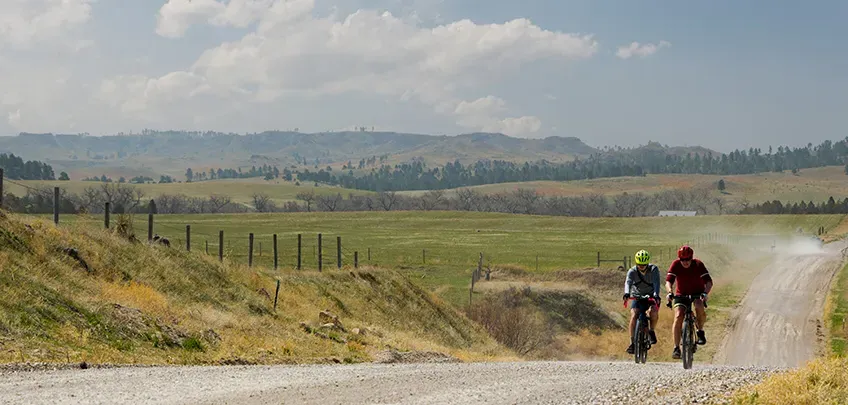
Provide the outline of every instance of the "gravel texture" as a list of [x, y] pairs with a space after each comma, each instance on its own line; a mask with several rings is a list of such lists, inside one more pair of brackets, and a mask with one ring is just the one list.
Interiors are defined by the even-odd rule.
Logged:
[[832, 278], [843, 262], [840, 250], [846, 246], [845, 241], [825, 245], [822, 249], [802, 245], [787, 247], [789, 253], [779, 254], [785, 249], [779, 249], [771, 263], [764, 263], [764, 268], [753, 282], [739, 308], [734, 311], [732, 326], [715, 358], [716, 363], [732, 365], [751, 365], [785, 367], [801, 367], [824, 347], [826, 329], [822, 319], [825, 301]]
[[723, 397], [741, 386], [758, 381], [769, 373], [769, 369], [694, 364], [694, 369], [684, 370], [681, 363], [650, 363], [642, 365], [622, 362], [518, 362], [514, 363], [374, 364], [322, 366], [246, 366], [89, 369], [3, 373], [0, 379], [0, 403], [55, 404], [106, 403], [115, 404], [237, 404], [293, 403], [314, 404], [387, 403], [397, 404], [598, 404], [641, 403], [720, 403]]

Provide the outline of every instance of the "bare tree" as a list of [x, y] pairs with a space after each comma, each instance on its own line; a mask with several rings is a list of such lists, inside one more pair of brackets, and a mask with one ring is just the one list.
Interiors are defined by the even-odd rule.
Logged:
[[472, 189], [468, 188], [461, 188], [456, 191], [458, 205], [460, 209], [466, 211], [470, 211], [475, 209], [479, 210], [480, 193]]
[[212, 194], [209, 198], [209, 204], [211, 212], [216, 213], [220, 212], [228, 205], [232, 203], [232, 198], [228, 195], [216, 194]]
[[189, 213], [196, 214], [201, 214], [210, 212], [210, 209], [208, 200], [200, 197], [186, 197], [186, 209]]
[[256, 211], [261, 212], [270, 212], [274, 210], [274, 204], [270, 197], [264, 193], [254, 193], [252, 196], [253, 206]]
[[718, 211], [718, 214], [721, 215], [724, 213], [725, 203], [725, 199], [720, 196], [713, 198], [713, 203], [716, 207]]
[[630, 194], [626, 192], [622, 194], [618, 195], [613, 198], [613, 214], [617, 216], [632, 217], [640, 216], [644, 215], [650, 198], [641, 193]]
[[104, 202], [101, 192], [95, 187], [90, 187], [85, 188], [79, 198], [79, 205], [84, 208], [85, 211], [89, 213], [102, 213], [104, 208]]
[[378, 201], [381, 207], [386, 211], [390, 211], [395, 204], [397, 203], [398, 199], [396, 192], [392, 191], [386, 191], [378, 193]]
[[375, 207], [374, 200], [370, 197], [372, 196], [365, 196], [363, 199], [363, 204], [365, 208], [369, 211], [373, 211]]
[[159, 213], [166, 214], [173, 214], [189, 212], [189, 197], [183, 194], [169, 195], [162, 194], [154, 199]]
[[520, 205], [519, 202], [513, 195], [504, 193], [497, 193], [495, 194], [489, 195], [494, 206], [494, 210], [501, 212], [512, 213], [518, 213], [520, 209]]
[[439, 206], [443, 202], [444, 196], [444, 190], [430, 190], [423, 194], [418, 200], [419, 208], [426, 211], [428, 210], [432, 210]]
[[704, 187], [698, 187], [690, 190], [689, 197], [689, 208], [693, 208], [701, 212], [706, 215], [709, 209], [709, 206], [712, 201], [710, 197], [711, 189]]
[[540, 198], [540, 197], [535, 189], [523, 188], [519, 188], [513, 192], [512, 197], [517, 205], [517, 209], [524, 214], [530, 214], [535, 212], [536, 207], [536, 203]]
[[311, 212], [311, 205], [314, 200], [315, 202], [316, 196], [313, 190], [310, 190], [310, 191], [298, 193], [296, 196], [296, 199], [304, 201], [306, 203], [307, 211], [307, 212]]
[[331, 212], [336, 211], [340, 203], [343, 199], [342, 195], [339, 192], [335, 195], [325, 195], [317, 197], [317, 202], [320, 208], [326, 211], [330, 211]]
[[598, 193], [594, 193], [585, 197], [587, 212], [588, 216], [595, 217], [601, 217], [605, 216], [609, 211], [609, 204], [606, 196], [602, 194]]

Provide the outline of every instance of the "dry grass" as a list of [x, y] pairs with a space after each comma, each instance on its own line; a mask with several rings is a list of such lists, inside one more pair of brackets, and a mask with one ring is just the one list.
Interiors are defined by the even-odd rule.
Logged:
[[739, 391], [733, 396], [733, 404], [777, 404], [784, 405], [843, 404], [848, 403], [848, 359], [837, 357], [835, 358], [818, 358], [808, 363], [805, 367], [785, 373], [781, 373], [770, 376], [759, 384]]
[[[28, 361], [110, 363], [187, 364], [361, 362], [386, 349], [440, 351], [469, 361], [512, 358], [509, 352], [489, 337], [484, 330], [431, 294], [419, 288], [395, 271], [375, 269], [346, 270], [320, 273], [312, 271], [268, 271], [228, 262], [219, 263], [214, 257], [135, 242], [103, 230], [59, 227], [37, 219], [1, 214], [0, 219], [0, 303], [0, 362]], [[326, 309], [340, 317], [344, 330], [321, 329], [317, 314]], [[74, 248], [89, 267], [89, 272], [62, 249]], [[277, 279], [281, 284], [276, 311], [273, 302]], [[310, 334], [300, 326], [305, 321]]]

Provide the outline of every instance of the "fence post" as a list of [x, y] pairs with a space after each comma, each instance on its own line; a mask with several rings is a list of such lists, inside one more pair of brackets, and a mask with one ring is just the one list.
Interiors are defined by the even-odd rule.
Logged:
[[317, 260], [319, 273], [320, 272], [322, 271], [322, 235], [320, 232], [318, 235]]
[[276, 289], [274, 301], [274, 311], [276, 311], [277, 304], [279, 291], [280, 289], [280, 282], [279, 278], [276, 282]]
[[105, 229], [109, 229], [110, 225], [110, 202], [106, 202], [105, 204], [104, 215], [104, 223]]
[[0, 167], [0, 208], [2, 208], [3, 204], [4, 189], [3, 187], [4, 169]]
[[252, 267], [253, 261], [253, 254], [254, 238], [254, 234], [250, 232], [249, 237], [249, 267]]
[[261, 240], [258, 244], [258, 249], [259, 257], [263, 256], [262, 255], [262, 243]]
[[205, 243], [205, 252], [208, 256], [209, 253], [208, 246], [208, 240], [206, 240]]
[[190, 225], [186, 225], [186, 250], [189, 251], [191, 250], [191, 241], [190, 237], [191, 237]]
[[277, 238], [277, 234], [273, 234], [273, 245], [274, 265], [274, 269], [277, 270], [278, 268], [278, 251]]
[[224, 242], [224, 232], [223, 230], [219, 230], [219, 261], [223, 262]]
[[340, 270], [342, 267], [342, 253], [341, 236], [337, 236], [337, 265]]
[[597, 255], [597, 267], [600, 268], [600, 253], [598, 250]]
[[536, 270], [538, 273], [539, 269], [539, 257], [537, 253], [536, 255]]
[[354, 268], [358, 268], [358, 251], [355, 251], [354, 254]]
[[422, 264], [426, 264], [426, 249], [422, 249]]
[[54, 199], [53, 203], [54, 217], [54, 223], [57, 224], [59, 223], [59, 187], [54, 187]]
[[371, 251], [370, 246], [367, 250], [368, 260], [369, 264], [371, 261]]
[[148, 206], [148, 242], [152, 241], [153, 237], [153, 210], [154, 208], [153, 201], [152, 199]]
[[298, 234], [297, 237], [297, 270], [301, 270], [302, 258], [302, 234]]

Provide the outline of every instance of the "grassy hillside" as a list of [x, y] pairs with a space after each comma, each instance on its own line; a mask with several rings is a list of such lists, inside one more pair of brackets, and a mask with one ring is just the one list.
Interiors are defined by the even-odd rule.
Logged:
[[[223, 263], [203, 254], [134, 242], [108, 231], [62, 226], [28, 217], [0, 214], [0, 336], [3, 342], [1, 362], [38, 361], [56, 362], [216, 364], [344, 362], [370, 361], [385, 350], [433, 350], [470, 360], [509, 355], [479, 328], [395, 271], [371, 269], [330, 273], [254, 270], [227, 260]], [[321, 327], [329, 321], [318, 316], [324, 309], [339, 317], [340, 326]], [[280, 280], [280, 294], [274, 310], [275, 280]]]
[[[487, 194], [512, 191], [521, 188], [532, 188], [542, 195], [551, 196], [575, 196], [596, 193], [607, 195], [615, 195], [624, 192], [632, 193], [639, 192], [650, 194], [670, 189], [687, 189], [701, 186], [713, 188], [716, 195], [720, 194], [717, 188], [718, 181], [724, 178], [726, 188], [724, 196], [731, 201], [738, 201], [744, 198], [753, 203], [777, 199], [783, 201], [825, 201], [831, 196], [837, 197], [848, 195], [848, 180], [843, 167], [828, 167], [802, 170], [797, 176], [788, 171], [784, 172], [725, 176], [689, 174], [648, 175], [644, 177], [625, 177], [561, 182], [545, 181], [495, 184], [471, 187], [478, 191]], [[424, 193], [416, 191], [404, 193], [414, 195]], [[456, 190], [452, 190], [447, 193], [452, 194]]]

